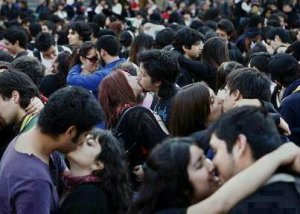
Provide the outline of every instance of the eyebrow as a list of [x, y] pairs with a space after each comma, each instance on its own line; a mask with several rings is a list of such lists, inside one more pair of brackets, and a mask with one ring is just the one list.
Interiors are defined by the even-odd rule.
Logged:
[[198, 159], [194, 162], [193, 166], [196, 167], [199, 163], [200, 162], [201, 162], [204, 157], [203, 158], [203, 154], [202, 152]]

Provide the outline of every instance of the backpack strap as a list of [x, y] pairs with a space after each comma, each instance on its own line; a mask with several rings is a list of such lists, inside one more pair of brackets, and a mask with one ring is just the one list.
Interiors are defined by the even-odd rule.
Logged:
[[121, 117], [120, 117], [116, 126], [116, 127], [113, 129], [118, 130], [119, 127], [121, 123], [127, 112], [129, 112], [129, 110], [130, 110], [136, 107], [137, 106], [132, 106], [134, 107], [131, 107], [125, 110], [124, 113], [122, 113]]

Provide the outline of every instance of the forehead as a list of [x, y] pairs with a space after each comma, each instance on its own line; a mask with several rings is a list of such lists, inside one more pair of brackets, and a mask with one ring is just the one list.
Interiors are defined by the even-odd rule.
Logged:
[[190, 163], [194, 163], [194, 162], [198, 161], [199, 157], [203, 155], [203, 151], [198, 147], [194, 145], [193, 145], [191, 146], [190, 147]]
[[210, 146], [213, 148], [227, 147], [226, 146], [225, 142], [217, 137], [215, 133], [213, 133], [210, 139]]

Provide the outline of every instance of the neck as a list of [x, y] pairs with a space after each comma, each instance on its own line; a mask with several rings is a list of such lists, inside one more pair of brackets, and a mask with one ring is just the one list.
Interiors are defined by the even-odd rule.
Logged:
[[26, 115], [26, 113], [24, 109], [20, 109], [17, 113], [16, 121], [17, 119], [16, 124], [22, 123], [24, 118]]
[[25, 142], [19, 145], [25, 146], [21, 150], [26, 153], [33, 154], [41, 160], [46, 163], [49, 164], [49, 160], [50, 154], [54, 152], [57, 149], [58, 139], [55, 139], [49, 135], [42, 133], [39, 127], [36, 127], [24, 133], [23, 136], [22, 140]]
[[90, 169], [86, 169], [82, 168], [75, 163], [70, 160], [69, 159], [70, 169], [70, 175], [73, 177], [77, 177], [91, 175], [91, 171]]
[[107, 56], [106, 60], [105, 58], [105, 63], [108, 64], [115, 61], [120, 59], [119, 56]]
[[25, 49], [20, 47], [18, 47], [16, 51], [16, 55], [17, 54], [21, 52], [25, 51]]
[[192, 59], [189, 55], [185, 53], [184, 56], [189, 59]]

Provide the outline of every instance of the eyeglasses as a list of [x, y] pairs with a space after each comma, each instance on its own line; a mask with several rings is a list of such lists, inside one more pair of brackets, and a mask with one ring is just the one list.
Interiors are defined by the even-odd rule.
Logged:
[[100, 59], [96, 56], [92, 56], [94, 57], [83, 57], [86, 58], [88, 60], [93, 63], [95, 63]]

